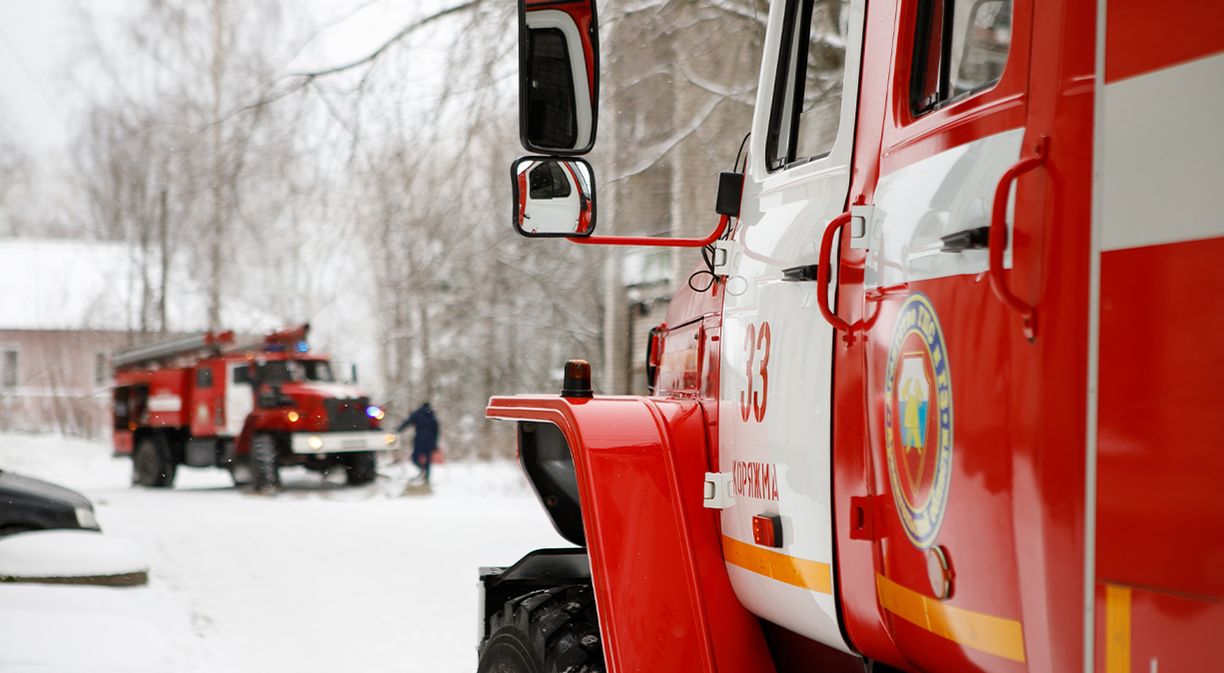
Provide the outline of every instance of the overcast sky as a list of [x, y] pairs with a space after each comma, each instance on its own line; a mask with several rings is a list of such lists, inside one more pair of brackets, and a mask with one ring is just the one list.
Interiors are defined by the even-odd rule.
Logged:
[[[76, 124], [73, 117], [81, 109], [84, 97], [76, 90], [69, 75], [80, 27], [75, 17], [85, 5], [94, 13], [112, 11], [117, 16], [134, 7], [141, 7], [147, 0], [0, 0], [0, 121], [6, 121], [14, 137], [36, 156], [63, 152]], [[286, 9], [311, 11], [322, 30], [294, 62], [286, 65], [286, 70], [309, 69], [346, 62], [364, 56], [395, 33], [413, 18], [433, 8], [449, 5], [455, 0], [294, 0], [286, 3]]]

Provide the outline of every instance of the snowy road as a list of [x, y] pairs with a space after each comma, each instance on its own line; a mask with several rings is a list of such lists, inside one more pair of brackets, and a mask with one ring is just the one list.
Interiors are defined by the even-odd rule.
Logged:
[[76, 440], [0, 435], [0, 468], [50, 479], [83, 491], [94, 500], [105, 534], [133, 539], [143, 546], [151, 565], [150, 585], [135, 589], [0, 585], [0, 671], [341, 671], [474, 672], [475, 666], [477, 566], [511, 563], [532, 548], [567, 545], [555, 532], [513, 465], [444, 465], [436, 469], [434, 495], [402, 497], [405, 475], [393, 469], [370, 488], [348, 489], [307, 472], [287, 471], [285, 493], [271, 498], [235, 491], [223, 472], [183, 469], [174, 491], [131, 489], [128, 461], [111, 459], [107, 446]]

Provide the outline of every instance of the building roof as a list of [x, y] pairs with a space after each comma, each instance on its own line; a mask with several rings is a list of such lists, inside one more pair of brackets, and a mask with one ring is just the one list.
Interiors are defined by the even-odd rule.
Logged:
[[[122, 243], [76, 240], [25, 239], [0, 239], [0, 330], [84, 330], [127, 331], [140, 329], [142, 256], [137, 248]], [[174, 331], [204, 330], [207, 326], [207, 300], [204, 288], [192, 281], [187, 272], [171, 273], [167, 310], [167, 329]], [[234, 307], [232, 300], [222, 316], [225, 326], [240, 329], [259, 329], [279, 322], [260, 313]], [[148, 264], [155, 297], [159, 266], [153, 258]], [[239, 319], [231, 325], [226, 318]]]

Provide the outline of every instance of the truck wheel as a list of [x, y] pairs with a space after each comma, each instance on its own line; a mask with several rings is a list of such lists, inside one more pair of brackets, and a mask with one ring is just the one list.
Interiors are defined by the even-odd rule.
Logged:
[[481, 648], [477, 673], [603, 673], [605, 668], [598, 622], [591, 586], [579, 585], [558, 587], [534, 592], [509, 600], [501, 612], [491, 618], [491, 634]]
[[377, 468], [375, 454], [371, 452], [353, 452], [345, 455], [342, 459], [346, 474], [347, 485], [354, 486], [365, 485], [374, 481], [377, 476]]
[[141, 438], [136, 447], [133, 457], [133, 483], [142, 486], [164, 488], [173, 486], [177, 465], [169, 443], [162, 434], [149, 434]]
[[262, 433], [254, 436], [251, 447], [250, 458], [256, 492], [265, 493], [274, 493], [280, 490], [279, 464], [276, 438], [270, 434]]

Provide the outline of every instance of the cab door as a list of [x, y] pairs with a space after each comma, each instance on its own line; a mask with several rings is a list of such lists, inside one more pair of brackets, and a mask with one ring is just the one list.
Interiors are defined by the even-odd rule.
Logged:
[[250, 376], [250, 369], [251, 365], [246, 362], [230, 362], [225, 365], [226, 378], [225, 383], [225, 413], [223, 430], [220, 434], [231, 437], [238, 437], [241, 433], [247, 418], [254, 408], [254, 391]]
[[774, 3], [769, 20], [740, 220], [729, 244], [722, 331], [719, 420], [719, 469], [734, 502], [721, 513], [724, 554], [731, 582], [741, 602], [757, 616], [833, 647], [848, 650], [839, 628], [833, 588], [833, 528], [831, 494], [831, 401], [834, 334], [817, 309], [814, 267], [824, 226], [845, 210], [850, 181], [865, 3], [860, 0], [787, 0]]
[[206, 361], [201, 363], [190, 372], [191, 384], [188, 410], [191, 433], [193, 437], [212, 437], [217, 435], [222, 418], [223, 392], [223, 383], [221, 379], [224, 369], [220, 362]]
[[[871, 534], [878, 554], [875, 581], [881, 615], [900, 653], [918, 670], [1024, 671], [1026, 652], [1017, 564], [1019, 531], [1013, 509], [1013, 399], [1023, 397], [1012, 353], [1028, 326], [991, 290], [988, 243], [1000, 237], [1007, 246], [1000, 264], [1012, 270], [1013, 241], [1033, 242], [1026, 229], [1041, 207], [1032, 198], [1042, 178], [1040, 171], [1015, 174], [1003, 193], [1024, 208], [1007, 207], [1004, 222], [994, 216], [995, 191], [1008, 170], [1040, 150], [1040, 141], [1026, 131], [1029, 40], [1032, 9], [1030, 0], [918, 0], [900, 3], [890, 112], [885, 118], [878, 184], [865, 212], [866, 225], [851, 246], [867, 248], [864, 288], [868, 430], [875, 521]], [[1031, 273], [1035, 255], [1022, 256]]]

